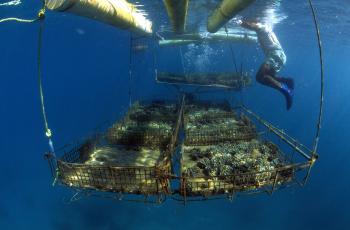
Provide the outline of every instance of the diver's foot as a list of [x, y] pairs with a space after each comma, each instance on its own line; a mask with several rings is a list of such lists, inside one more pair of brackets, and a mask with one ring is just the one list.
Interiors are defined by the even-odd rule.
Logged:
[[292, 79], [290, 80], [292, 80], [292, 84], [290, 84], [290, 88], [287, 83], [283, 83], [280, 90], [285, 97], [286, 101], [286, 107], [288, 111], [292, 106], [293, 102], [294, 91], [293, 93], [294, 85], [294, 83]]
[[294, 90], [294, 80], [292, 78], [278, 77], [275, 79], [278, 80], [281, 84], [285, 84], [287, 85], [289, 89]]
[[290, 89], [293, 91], [294, 89], [294, 80], [291, 78], [286, 78], [283, 80], [284, 82], [288, 87]]

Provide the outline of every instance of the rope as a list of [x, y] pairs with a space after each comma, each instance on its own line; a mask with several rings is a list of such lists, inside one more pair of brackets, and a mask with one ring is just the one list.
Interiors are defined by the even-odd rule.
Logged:
[[316, 133], [314, 141], [313, 150], [313, 157], [315, 157], [317, 152], [320, 135], [320, 132], [323, 115], [324, 97], [324, 70], [323, 53], [322, 44], [319, 27], [317, 18], [315, 10], [313, 4], [311, 0], [308, 0], [313, 17], [313, 19], [317, 35], [318, 46], [319, 50], [320, 66], [321, 75], [320, 73], [321, 82], [320, 86], [321, 90], [320, 95], [320, 103], [318, 119]]
[[11, 17], [0, 19], [0, 23], [14, 21], [14, 22], [25, 23], [33, 23], [39, 21], [45, 17], [45, 8], [46, 4], [45, 0], [42, 1], [42, 6], [38, 13], [36, 18], [34, 19], [26, 19], [14, 17]]
[[53, 154], [54, 153], [54, 149], [52, 139], [52, 133], [49, 127], [46, 113], [44, 96], [43, 89], [42, 77], [41, 58], [42, 38], [42, 37], [44, 26], [43, 20], [41, 20], [40, 23], [38, 38], [38, 51], [37, 62], [38, 74], [38, 78], [39, 90], [42, 114], [44, 122], [45, 132], [46, 137], [49, 139], [49, 144], [50, 150]]
[[[157, 80], [158, 79], [157, 77], [158, 73], [157, 66], [157, 55], [156, 57], [157, 53], [156, 54], [157, 50], [155, 43], [156, 45], [156, 42], [153, 42], [153, 53], [152, 51], [153, 57], [153, 67], [155, 75], [155, 79]], [[153, 39], [156, 41], [156, 39], [158, 35], [158, 33], [156, 32]]]
[[[245, 42], [244, 45], [243, 52], [241, 49], [241, 57], [243, 61], [242, 60], [241, 64], [240, 68], [241, 66], [240, 73], [241, 81], [243, 84], [243, 69], [244, 69], [243, 67], [245, 63], [244, 63], [246, 60], [245, 56], [246, 57], [245, 53], [246, 55], [245, 49], [249, 48], [248, 47], [248, 42]], [[239, 91], [240, 91], [240, 104], [243, 105], [244, 105], [244, 96], [243, 92], [245, 85], [246, 84], [242, 85], [242, 86]], [[244, 36], [248, 36], [247, 34]]]
[[[233, 61], [235, 68], [236, 73], [238, 73], [238, 71], [235, 55], [233, 49], [230, 43], [229, 45], [230, 49], [233, 60]], [[228, 39], [228, 30], [226, 24], [225, 26], [225, 31]]]
[[184, 63], [184, 59], [182, 50], [181, 45], [179, 48], [181, 61], [182, 67], [183, 72], [186, 77], [186, 72]]
[[[231, 44], [229, 44], [229, 49], [230, 47], [231, 54], [233, 61], [233, 63], [235, 67], [236, 74], [238, 74], [238, 69], [235, 56], [233, 49]], [[245, 87], [241, 86], [239, 92], [240, 90], [240, 104], [243, 105], [243, 88]], [[241, 63], [240, 70], [241, 82], [243, 82], [243, 63]], [[227, 38], [228, 38], [228, 30], [226, 24], [225, 26], [225, 30]], [[241, 56], [244, 56], [244, 52], [243, 55], [241, 51]]]
[[42, 82], [41, 58], [42, 39], [43, 27], [43, 21], [45, 17], [46, 8], [46, 1], [42, 0], [42, 5], [37, 15], [37, 18], [33, 19], [25, 19], [13, 17], [6, 18], [0, 19], [0, 23], [4, 22], [13, 21], [23, 23], [31, 23], [39, 21], [40, 25], [38, 35], [38, 53], [37, 60], [38, 76], [39, 90], [41, 105], [42, 111], [42, 115], [44, 120], [45, 132], [46, 137], [49, 139], [48, 142], [51, 153], [55, 154], [54, 153], [54, 148], [52, 140], [52, 133], [49, 127], [46, 114], [44, 100], [44, 96]]
[[40, 23], [38, 35], [38, 45], [37, 58], [38, 78], [39, 92], [41, 105], [41, 109], [44, 122], [45, 132], [46, 137], [48, 138], [48, 142], [49, 148], [51, 153], [55, 154], [54, 147], [52, 140], [52, 132], [50, 128], [49, 127], [46, 113], [44, 95], [43, 90], [42, 71], [41, 58], [42, 42], [42, 38], [44, 26], [45, 10], [45, 4], [46, 6], [45, 0], [43, 0], [42, 3], [42, 7], [38, 14], [38, 19], [35, 20], [36, 21], [38, 20]]
[[132, 82], [132, 46], [133, 40], [131, 32], [130, 35], [130, 40], [129, 44], [130, 42], [129, 53], [129, 88], [128, 92], [129, 98], [129, 108], [131, 107], [132, 103], [132, 98], [131, 100], [132, 92], [131, 88]]
[[42, 40], [42, 36], [44, 24], [41, 21], [40, 24], [38, 36], [38, 53], [37, 60], [38, 76], [39, 90], [41, 105], [42, 109], [42, 113], [44, 121], [45, 131], [47, 137], [51, 137], [52, 135], [52, 134], [49, 128], [46, 114], [44, 100], [44, 96], [42, 82], [42, 77], [41, 60], [41, 56]]
[[7, 18], [1, 19], [0, 18], [0, 23], [4, 22], [13, 21], [24, 23], [32, 23], [38, 20], [38, 18], [34, 19], [24, 19], [12, 17]]

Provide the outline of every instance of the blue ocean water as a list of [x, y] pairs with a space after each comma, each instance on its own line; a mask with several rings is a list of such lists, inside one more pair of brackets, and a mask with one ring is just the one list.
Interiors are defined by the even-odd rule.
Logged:
[[[319, 149], [320, 158], [314, 166], [310, 179], [305, 187], [278, 191], [272, 196], [264, 195], [239, 197], [232, 203], [226, 200], [192, 203], [185, 206], [170, 200], [161, 205], [151, 205], [96, 198], [88, 198], [72, 203], [66, 203], [74, 193], [61, 186], [52, 187], [52, 181], [47, 163], [43, 158], [44, 152], [48, 150], [41, 114], [37, 78], [37, 46], [38, 24], [0, 23], [0, 74], [2, 81], [0, 88], [1, 135], [0, 142], [1, 165], [0, 170], [1, 189], [0, 214], [0, 229], [200, 229], [350, 229], [350, 202], [348, 195], [350, 191], [348, 144], [350, 107], [348, 103], [349, 92], [348, 87], [350, 66], [347, 62], [350, 51], [350, 24], [348, 3], [340, 0], [322, 1], [315, 0], [324, 48], [325, 72], [325, 109]], [[47, 12], [43, 41], [43, 64], [45, 97], [49, 122], [54, 134], [54, 145], [60, 146], [90, 134], [107, 122], [112, 122], [121, 117], [129, 106], [129, 57], [130, 33], [107, 25], [68, 14]], [[309, 146], [313, 143], [319, 106], [320, 78], [317, 44], [311, 14], [306, 0], [282, 1], [279, 7], [279, 18], [285, 18], [273, 26], [289, 58], [281, 74], [295, 78], [296, 85], [294, 105], [291, 111], [285, 111], [284, 100], [278, 93], [254, 83], [253, 87], [244, 91], [244, 100], [253, 110]], [[135, 54], [133, 59], [132, 100], [174, 97], [175, 90], [167, 86], [154, 84], [153, 55], [147, 52]], [[213, 45], [212, 47], [183, 48], [184, 64], [188, 71], [204, 68], [233, 68], [228, 46]], [[23, 1], [18, 6], [0, 6], [0, 17], [16, 16], [32, 17], [40, 6], [39, 2]], [[181, 70], [179, 50], [175, 48], [168, 51], [158, 50], [159, 68]], [[247, 47], [244, 58], [247, 67], [255, 73], [264, 56], [258, 47]], [[218, 49], [222, 59], [213, 60]], [[236, 100], [241, 95], [228, 96]], [[211, 97], [220, 97], [220, 93]]]

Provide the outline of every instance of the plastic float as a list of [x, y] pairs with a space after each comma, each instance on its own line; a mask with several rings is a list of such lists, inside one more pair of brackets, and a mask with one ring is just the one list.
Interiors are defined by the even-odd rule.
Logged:
[[163, 0], [170, 20], [174, 31], [176, 33], [182, 33], [185, 31], [186, 19], [188, 10], [188, 6], [189, 0]]
[[152, 22], [145, 18], [143, 14], [139, 12], [136, 6], [124, 0], [115, 0], [111, 1], [107, 0], [46, 0], [46, 6], [48, 9], [63, 12], [69, 12], [81, 16], [89, 18], [103, 22], [117, 27], [123, 29], [129, 29], [133, 31], [142, 33], [151, 34], [152, 32]]
[[214, 33], [216, 32], [231, 19], [238, 13], [252, 4], [255, 0], [222, 0], [221, 4], [213, 11], [212, 15], [208, 18], [207, 29], [209, 32]]

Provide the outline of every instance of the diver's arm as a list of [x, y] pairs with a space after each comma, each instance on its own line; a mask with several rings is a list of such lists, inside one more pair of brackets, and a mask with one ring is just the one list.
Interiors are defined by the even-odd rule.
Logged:
[[240, 25], [245, 28], [251, 30], [257, 31], [261, 29], [261, 26], [257, 23], [245, 21], [241, 21], [241, 24]]
[[258, 22], [248, 21], [243, 20], [239, 19], [235, 20], [236, 23], [242, 27], [247, 29], [252, 30], [256, 32], [260, 32], [268, 30], [267, 29], [266, 25], [263, 24]]

